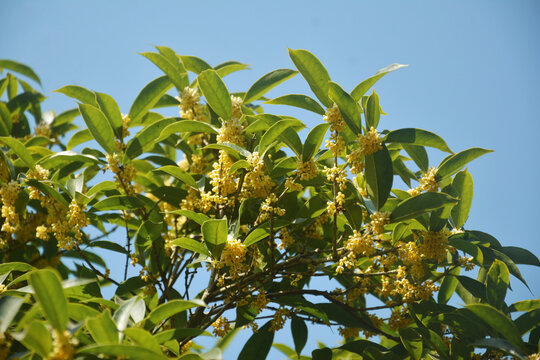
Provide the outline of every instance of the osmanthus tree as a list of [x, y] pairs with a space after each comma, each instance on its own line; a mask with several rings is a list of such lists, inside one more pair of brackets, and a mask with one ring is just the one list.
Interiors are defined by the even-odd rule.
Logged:
[[[320, 61], [307, 50], [288, 50], [295, 69], [278, 69], [259, 78], [246, 92], [230, 94], [222, 78], [247, 66], [231, 60], [213, 67], [198, 57], [178, 55], [168, 47], [157, 47], [157, 51], [142, 54], [165, 73], [144, 87], [125, 116], [111, 95], [71, 85], [55, 90], [77, 101], [76, 107], [56, 115], [40, 109], [44, 97], [19, 76], [39, 84], [39, 78], [27, 65], [0, 59], [0, 67], [8, 71], [0, 81], [0, 195], [2, 202], [0, 225], [0, 359], [169, 359], [216, 359], [238, 328], [249, 327], [254, 332], [242, 349], [238, 359], [264, 359], [272, 347], [274, 334], [290, 319], [294, 349], [282, 344], [273, 344], [289, 358], [311, 359], [488, 359], [504, 357], [538, 359], [540, 300], [523, 300], [510, 305], [504, 301], [512, 277], [526, 283], [515, 264], [540, 265], [536, 256], [523, 248], [503, 245], [483, 231], [464, 229], [473, 194], [473, 180], [465, 165], [490, 151], [476, 147], [454, 153], [438, 134], [415, 128], [386, 130], [380, 120], [383, 114], [377, 93], [368, 91], [381, 77], [403, 65], [389, 65], [348, 92], [332, 80]], [[343, 336], [342, 346], [303, 352], [310, 326], [333, 327]], [[305, 127], [300, 119], [263, 112], [262, 104], [292, 106], [319, 114], [321, 119], [302, 140], [297, 132]], [[272, 88], [300, 73], [317, 98], [295, 93], [270, 99], [263, 97]], [[107, 258], [126, 265], [124, 274], [112, 274], [95, 250], [112, 252]], [[426, 146], [448, 153], [441, 163], [430, 167]], [[203, 349], [196, 340], [212, 334], [221, 338], [213, 349]], [[179, 106], [179, 117], [164, 117], [159, 109]], [[108, 300], [100, 293], [103, 286], [114, 286], [114, 296]], [[451, 303], [465, 303], [460, 308], [447, 304], [455, 293], [461, 299]], [[131, 265], [140, 271], [140, 276], [126, 278]], [[86, 126], [80, 130], [72, 121], [80, 115]], [[398, 176], [402, 181], [404, 190], [392, 185]], [[309, 285], [326, 280], [329, 287]]]

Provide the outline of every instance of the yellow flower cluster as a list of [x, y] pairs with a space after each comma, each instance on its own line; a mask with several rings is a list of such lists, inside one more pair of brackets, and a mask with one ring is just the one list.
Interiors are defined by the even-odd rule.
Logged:
[[338, 267], [337, 265], [336, 271], [338, 274], [341, 273], [346, 269], [355, 268], [355, 262], [358, 257], [369, 256], [373, 254], [376, 249], [375, 244], [371, 235], [367, 230], [364, 233], [354, 230], [352, 235], [345, 241], [345, 249], [347, 250], [347, 254], [339, 260]]
[[230, 98], [231, 98], [232, 106], [232, 118], [239, 119], [242, 117], [242, 110], [243, 100], [242, 98], [231, 95]]
[[284, 185], [288, 190], [289, 191], [293, 192], [296, 191], [301, 191], [303, 190], [303, 186], [300, 184], [296, 183], [292, 177], [287, 177]]
[[258, 152], [254, 152], [246, 158], [251, 165], [252, 169], [246, 173], [242, 190], [241, 197], [247, 199], [252, 197], [263, 198], [267, 197], [270, 191], [274, 186], [275, 184], [267, 174], [266, 166], [262, 158], [261, 159]]
[[15, 233], [19, 227], [20, 223], [19, 216], [16, 211], [15, 204], [18, 198], [19, 192], [19, 187], [17, 181], [11, 181], [8, 183], [3, 183], [0, 188], [0, 197], [2, 202], [1, 215], [5, 219], [3, 224], [1, 230], [8, 233]]
[[323, 118], [323, 120], [331, 125], [330, 129], [334, 132], [339, 132], [343, 130], [345, 126], [345, 122], [336, 104], [332, 104], [334, 105], [330, 108], [327, 108], [326, 112]]
[[372, 231], [374, 235], [379, 235], [384, 233], [384, 226], [390, 222], [389, 215], [390, 217], [390, 213], [388, 212], [380, 213], [382, 212], [376, 212], [371, 215], [370, 216], [371, 221], [369, 225], [369, 226]]
[[328, 214], [328, 213], [325, 212], [320, 216], [316, 218], [315, 222], [313, 222], [310, 226], [305, 229], [304, 234], [307, 237], [315, 239], [322, 239], [323, 235], [323, 227], [322, 229], [323, 224], [327, 222], [330, 218]]
[[313, 160], [310, 160], [306, 162], [302, 162], [301, 160], [298, 160], [297, 165], [297, 172], [300, 179], [304, 181], [308, 181], [316, 177], [318, 173], [318, 170], [317, 166]]
[[246, 271], [248, 267], [244, 262], [246, 258], [247, 250], [245, 246], [240, 240], [229, 237], [222, 252], [221, 257], [220, 267], [225, 266], [229, 266], [229, 273], [232, 278], [236, 279], [242, 271]]
[[333, 216], [336, 212], [338, 213], [342, 212], [345, 195], [341, 191], [345, 189], [346, 185], [346, 172], [335, 165], [334, 167], [330, 168], [324, 167], [323, 171], [327, 177], [328, 180], [336, 183], [340, 191], [338, 191], [335, 197], [334, 202], [330, 201], [327, 202], [327, 211], [328, 215]]
[[4, 160], [5, 159], [0, 158], [0, 180], [3, 182], [9, 182], [10, 178], [10, 170], [7, 164]]
[[270, 327], [268, 331], [273, 332], [277, 331], [283, 328], [287, 319], [291, 316], [291, 313], [289, 309], [282, 307], [280, 307], [275, 311]]
[[338, 327], [338, 332], [343, 338], [347, 339], [351, 339], [355, 338], [359, 336], [359, 328], [345, 327]]
[[419, 181], [419, 186], [415, 188], [407, 190], [409, 191], [407, 192], [413, 196], [416, 196], [425, 191], [428, 192], [437, 192], [439, 189], [439, 184], [436, 180], [435, 175], [438, 169], [434, 167], [430, 167], [426, 173], [424, 173]]
[[235, 118], [231, 118], [233, 119], [223, 121], [222, 125], [217, 136], [217, 143], [232, 143], [243, 147], [247, 144], [244, 136], [242, 133], [243, 131], [243, 127], [239, 119]]
[[250, 304], [257, 310], [257, 314], [258, 314], [263, 311], [262, 310], [266, 308], [266, 307], [270, 301], [266, 296], [266, 294], [264, 290], [260, 290], [255, 300]]
[[132, 181], [135, 177], [137, 172], [135, 168], [131, 163], [124, 165], [120, 164], [120, 157], [117, 152], [112, 155], [108, 154], [107, 157], [108, 167], [115, 175], [115, 181], [117, 184], [117, 186], [125, 191], [127, 195], [133, 196], [135, 193], [135, 188], [132, 183]]
[[204, 109], [200, 102], [200, 96], [198, 92], [194, 89], [189, 87], [185, 87], [181, 93], [179, 97], [175, 98], [180, 101], [179, 109], [180, 107], [180, 116], [185, 119], [192, 120], [205, 121]]
[[66, 330], [66, 331], [62, 333], [57, 331], [58, 330], [53, 330], [53, 348], [47, 359], [48, 360], [72, 360], [74, 355], [74, 346], [78, 343], [76, 339], [72, 337], [70, 332]]
[[231, 331], [231, 325], [228, 319], [222, 316], [217, 319], [212, 325], [213, 329], [213, 334], [217, 336], [222, 337], [226, 335], [227, 333]]
[[[213, 170], [209, 173], [210, 180], [210, 184], [213, 186], [212, 191], [215, 194], [224, 197], [235, 192], [237, 187], [236, 181], [234, 175], [229, 174], [229, 170], [234, 163], [234, 161], [221, 149], [218, 161], [213, 164]], [[220, 203], [226, 202], [226, 199], [222, 199], [224, 200], [218, 201]]]
[[184, 154], [184, 159], [178, 162], [178, 166], [184, 171], [188, 171], [195, 174], [203, 174], [206, 168], [207, 164], [208, 164], [203, 155], [196, 154], [192, 154], [191, 157], [191, 165], [185, 156]]
[[403, 328], [407, 326], [412, 323], [412, 319], [409, 316], [408, 311], [408, 307], [404, 306], [400, 308], [402, 309], [396, 308], [394, 309], [391, 314], [389, 321], [389, 325], [391, 329], [396, 330]]
[[270, 218], [270, 214], [274, 214], [279, 216], [283, 216], [286, 212], [285, 209], [280, 208], [277, 206], [278, 198], [274, 193], [270, 193], [270, 194], [260, 206], [260, 213], [257, 220], [257, 223], [261, 223], [266, 220]]
[[420, 253], [428, 259], [437, 260], [437, 262], [443, 261], [446, 257], [446, 251], [448, 247], [448, 238], [450, 234], [449, 230], [444, 229], [438, 232], [426, 231], [421, 232], [423, 239], [423, 243], [419, 247]]
[[35, 136], [43, 136], [48, 138], [50, 137], [52, 132], [50, 127], [48, 123], [44, 121], [41, 121], [39, 124], [38, 123], [34, 129], [34, 132]]
[[58, 247], [64, 248], [69, 250], [76, 244], [82, 243], [82, 238], [83, 234], [81, 230], [85, 226], [89, 225], [89, 221], [85, 213], [86, 207], [85, 205], [81, 206], [73, 199], [69, 205], [68, 218], [68, 226], [73, 230], [74, 242], [72, 241], [64, 246], [60, 246], [60, 242]]
[[410, 242], [406, 243], [401, 243], [398, 251], [401, 259], [404, 265], [408, 267], [410, 274], [416, 279], [421, 279], [424, 275], [424, 271], [421, 254], [420, 250], [415, 242]]
[[351, 167], [351, 172], [354, 174], [358, 173], [362, 171], [364, 167], [364, 155], [372, 154], [382, 149], [382, 142], [379, 134], [374, 127], [371, 127], [370, 131], [364, 135], [360, 134], [358, 137], [358, 148], [353, 151], [347, 155], [347, 160]]
[[288, 249], [294, 244], [294, 240], [291, 235], [289, 231], [286, 227], [285, 227], [280, 230], [280, 236], [279, 236], [281, 241], [279, 245], [279, 248], [283, 250], [287, 250]]

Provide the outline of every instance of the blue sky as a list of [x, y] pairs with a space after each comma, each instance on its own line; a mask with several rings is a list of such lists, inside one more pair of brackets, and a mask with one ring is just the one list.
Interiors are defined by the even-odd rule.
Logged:
[[[237, 60], [250, 64], [252, 70], [226, 77], [226, 83], [232, 91], [246, 90], [257, 78], [274, 69], [294, 67], [287, 54], [287, 48], [304, 48], [316, 54], [327, 68], [332, 78], [349, 91], [359, 82], [384, 66], [397, 62], [411, 65], [384, 78], [375, 87], [387, 116], [380, 121], [383, 128], [417, 127], [433, 131], [443, 136], [454, 152], [476, 146], [496, 150], [472, 162], [469, 169], [475, 180], [475, 194], [467, 228], [489, 232], [507, 246], [522, 246], [540, 255], [540, 243], [536, 237], [539, 164], [535, 151], [540, 127], [537, 115], [540, 91], [540, 2], [532, 0], [499, 1], [341, 1], [331, 5], [326, 1], [274, 1], [270, 2], [226, 1], [189, 2], [181, 1], [60, 1], [0, 0], [0, 58], [8, 58], [31, 65], [42, 79], [44, 94], [49, 97], [44, 108], [60, 112], [74, 106], [72, 100], [51, 91], [67, 84], [75, 84], [113, 95], [125, 113], [142, 87], [160, 74], [157, 68], [137, 53], [153, 50], [152, 45], [167, 45], [180, 54], [199, 56], [214, 65], [227, 60]], [[539, 271], [529, 266], [521, 266], [533, 294], [513, 278], [509, 302], [540, 295]], [[268, 93], [270, 97], [291, 93], [311, 93], [302, 78], [298, 76]], [[315, 339], [328, 339], [328, 330], [313, 332], [307, 347], [316, 347]], [[310, 127], [322, 120], [304, 112], [296, 114]], [[275, 340], [291, 344], [288, 330], [282, 330]]]

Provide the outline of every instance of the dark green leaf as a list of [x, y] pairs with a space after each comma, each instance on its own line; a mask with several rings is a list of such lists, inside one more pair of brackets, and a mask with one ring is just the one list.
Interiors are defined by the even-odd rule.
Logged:
[[63, 291], [60, 279], [57, 273], [50, 269], [42, 269], [29, 273], [29, 282], [34, 290], [34, 295], [36, 299], [40, 304], [46, 317], [54, 328], [61, 332], [66, 331], [68, 319], [67, 308], [67, 301]]
[[426, 192], [402, 201], [393, 211], [390, 217], [392, 223], [415, 218], [420, 215], [438, 209], [442, 207], [456, 204], [458, 200], [444, 193]]
[[303, 319], [302, 319], [297, 316], [293, 316], [291, 320], [291, 331], [295, 347], [295, 350], [298, 355], [300, 355], [303, 349], [306, 344], [308, 337], [308, 329]]
[[213, 255], [214, 259], [219, 260], [222, 251], [227, 241], [228, 231], [227, 218], [223, 219], [211, 219], [204, 222], [201, 227], [202, 232], [203, 236], [206, 246], [210, 251]]
[[390, 143], [396, 143], [413, 145], [422, 146], [427, 146], [439, 149], [439, 150], [447, 152], [452, 153], [444, 140], [439, 136], [431, 132], [422, 129], [410, 128], [405, 128], [403, 129], [393, 130], [388, 133], [384, 139], [385, 142]]
[[114, 133], [112, 128], [104, 113], [98, 108], [88, 104], [79, 104], [79, 110], [89, 130], [97, 142], [107, 153], [111, 154], [115, 151], [114, 144]]
[[259, 99], [270, 90], [281, 83], [291, 78], [297, 74], [297, 71], [289, 69], [278, 69], [268, 73], [264, 75], [255, 82], [248, 90], [245, 94], [243, 100], [245, 105]]
[[520, 349], [515, 346], [510, 342], [504, 339], [496, 338], [488, 338], [484, 339], [478, 340], [473, 343], [473, 347], [485, 348], [499, 350], [523, 360], [526, 358], [523, 354]]
[[137, 198], [132, 196], [122, 195], [115, 195], [104, 199], [94, 204], [93, 208], [98, 211], [115, 210], [131, 210], [138, 209], [144, 206], [144, 204], [141, 200]]
[[411, 145], [406, 145], [402, 144], [402, 146], [407, 153], [412, 159], [422, 172], [427, 172], [429, 168], [429, 162], [427, 152], [423, 146]]
[[286, 105], [293, 106], [314, 112], [320, 115], [325, 115], [325, 109], [320, 106], [315, 100], [308, 96], [299, 94], [291, 94], [278, 97], [274, 99], [264, 102], [264, 104], [281, 105]]
[[136, 123], [148, 113], [159, 100], [173, 85], [167, 75], [155, 79], [146, 85], [137, 96], [132, 105], [129, 112], [129, 115], [131, 123]]
[[492, 150], [488, 150], [480, 148], [470, 148], [449, 157], [439, 165], [436, 174], [436, 179], [442, 179], [448, 176], [450, 176], [462, 169], [466, 164], [484, 154], [492, 152]]
[[540, 325], [540, 309], [535, 309], [523, 314], [514, 321], [519, 330], [521, 335], [523, 335], [534, 329], [538, 328]]
[[360, 134], [362, 126], [361, 125], [361, 109], [357, 102], [337, 84], [333, 82], [328, 83], [329, 88], [328, 95], [332, 101], [336, 103], [344, 120], [350, 129], [354, 134]]
[[10, 136], [12, 128], [12, 120], [10, 112], [6, 105], [2, 102], [0, 102], [0, 135], [3, 136]]
[[315, 360], [332, 360], [333, 358], [332, 354], [332, 350], [327, 347], [325, 347], [320, 349], [316, 349], [312, 351], [312, 359]]
[[514, 261], [517, 264], [523, 264], [536, 266], [540, 266], [540, 261], [537, 256], [532, 253], [528, 250], [519, 247], [507, 246], [506, 247], [502, 247], [501, 251]]
[[517, 327], [505, 314], [493, 307], [487, 304], [470, 304], [465, 307], [472, 312], [490, 326], [492, 330], [500, 334], [519, 348], [521, 348], [522, 344], [521, 336]]
[[442, 282], [439, 290], [437, 299], [438, 303], [442, 304], [446, 304], [450, 299], [454, 293], [458, 284], [458, 280], [456, 277], [460, 272], [460, 268], [456, 267], [450, 271], [448, 275], [445, 276]]
[[384, 144], [382, 149], [372, 154], [365, 155], [365, 176], [367, 187], [367, 191], [369, 196], [378, 211], [383, 207], [387, 200], [391, 190], [393, 182], [393, 173], [392, 160], [385, 145]]
[[331, 79], [326, 69], [318, 59], [311, 53], [309, 51], [300, 49], [296, 50], [289, 49], [289, 56], [295, 65], [307, 82], [313, 92], [325, 107], [332, 107], [332, 102], [328, 96], [329, 84]]
[[412, 359], [417, 360], [421, 358], [423, 350], [423, 345], [422, 338], [419, 333], [412, 328], [402, 328], [398, 330], [402, 343], [406, 349], [409, 353]]
[[208, 104], [217, 115], [226, 120], [232, 119], [232, 104], [230, 96], [226, 86], [215, 70], [208, 69], [200, 73], [197, 79], [198, 81], [199, 87], [205, 98]]
[[370, 77], [363, 81], [355, 87], [351, 93], [351, 95], [357, 102], [361, 100], [363, 95], [381, 78], [388, 73], [407, 66], [408, 65], [396, 64], [392, 64], [384, 68], [379, 70], [376, 74]]
[[331, 124], [323, 123], [324, 124], [319, 124], [312, 129], [307, 136], [306, 140], [303, 146], [302, 159], [303, 162], [306, 162], [312, 159], [315, 154], [319, 149], [325, 136], [327, 131]]
[[265, 360], [271, 348], [274, 336], [274, 332], [269, 330], [273, 322], [269, 321], [260, 328], [260, 329], [251, 336], [245, 344], [240, 353], [237, 360], [251, 360], [256, 359], [261, 360]]

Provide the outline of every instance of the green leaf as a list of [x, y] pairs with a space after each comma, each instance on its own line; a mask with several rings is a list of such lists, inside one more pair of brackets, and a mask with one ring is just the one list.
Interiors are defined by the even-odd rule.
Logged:
[[446, 304], [450, 299], [454, 293], [458, 284], [458, 280], [456, 277], [460, 272], [460, 268], [456, 267], [449, 272], [449, 274], [445, 276], [441, 284], [438, 294], [437, 300], [439, 304]]
[[274, 336], [274, 332], [269, 330], [273, 322], [269, 321], [265, 324], [247, 340], [238, 357], [238, 360], [251, 360], [256, 359], [261, 360], [265, 360], [271, 348]]
[[519, 330], [521, 335], [524, 335], [530, 331], [536, 329], [540, 326], [540, 309], [535, 309], [523, 314], [514, 321]]
[[73, 85], [68, 85], [61, 88], [53, 91], [58, 92], [75, 99], [79, 101], [84, 104], [88, 104], [95, 107], [99, 107], [98, 103], [97, 103], [95, 94], [91, 91], [85, 88], [79, 86]]
[[249, 151], [242, 147], [232, 143], [220, 143], [218, 144], [210, 144], [204, 147], [203, 149], [216, 149], [223, 150], [235, 160], [240, 158], [242, 157], [246, 158], [250, 156], [251, 154]]
[[106, 198], [96, 203], [93, 207], [96, 211], [117, 210], [133, 210], [138, 209], [144, 206], [144, 204], [141, 200], [137, 198], [132, 196], [122, 195], [115, 195]]
[[68, 317], [78, 322], [83, 322], [89, 318], [99, 316], [100, 312], [88, 306], [78, 303], [68, 303], [67, 312], [68, 310]]
[[191, 175], [187, 173], [177, 166], [169, 165], [167, 165], [154, 170], [152, 171], [156, 172], [159, 171], [164, 172], [172, 176], [186, 184], [194, 188], [197, 188], [197, 184], [196, 182]]
[[100, 345], [117, 344], [119, 343], [119, 335], [117, 327], [111, 316], [109, 308], [103, 312], [103, 313], [96, 317], [90, 318], [86, 320], [86, 326], [90, 332], [95, 342]]
[[4, 296], [0, 298], [0, 333], [5, 333], [12, 321], [18, 313], [22, 305], [26, 299], [22, 297]]
[[14, 71], [27, 77], [33, 80], [41, 85], [40, 79], [36, 73], [28, 66], [18, 62], [12, 60], [6, 59], [0, 59], [0, 70], [4, 69], [8, 69]]
[[474, 259], [481, 265], [483, 264], [484, 258], [483, 254], [479, 247], [475, 244], [469, 241], [457, 238], [454, 239], [454, 235], [449, 241], [449, 244], [457, 249], [465, 252], [473, 256]]
[[492, 330], [498, 333], [518, 347], [521, 348], [522, 344], [521, 336], [517, 327], [505, 314], [493, 307], [487, 304], [470, 304], [465, 307], [488, 324]]
[[286, 105], [293, 106], [314, 112], [320, 115], [325, 115], [325, 109], [318, 104], [315, 100], [308, 96], [299, 94], [291, 94], [278, 97], [274, 99], [264, 102], [264, 104], [281, 105]]
[[192, 212], [194, 211], [179, 209], [181, 210], [175, 210], [170, 213], [181, 215], [186, 217], [196, 222], [201, 225], [207, 220], [209, 220], [208, 216], [202, 213]]
[[305, 142], [303, 146], [302, 159], [303, 162], [306, 162], [312, 159], [315, 154], [319, 149], [325, 136], [327, 131], [331, 124], [323, 123], [314, 127], [308, 134]]
[[370, 77], [363, 81], [359, 84], [352, 90], [351, 95], [357, 102], [361, 100], [363, 95], [381, 78], [388, 73], [409, 65], [398, 64], [396, 63], [388, 66], [384, 68], [379, 70], [376, 74]]
[[146, 360], [150, 359], [161, 360], [166, 360], [170, 359], [164, 356], [165, 355], [158, 354], [146, 348], [131, 344], [118, 344], [114, 345], [89, 345], [82, 348], [77, 351], [77, 354], [84, 354], [120, 356], [127, 357], [128, 359], [139, 360]]
[[247, 247], [258, 242], [259, 241], [269, 236], [269, 230], [266, 228], [262, 227], [258, 227], [254, 229], [253, 229], [244, 240], [243, 244]]
[[106, 249], [112, 251], [118, 252], [124, 254], [129, 255], [129, 254], [125, 248], [117, 243], [111, 241], [103, 240], [98, 240], [96, 241], [92, 241], [90, 245], [92, 247], [96, 247]]
[[[478, 302], [478, 298], [479, 299], [485, 300], [485, 296], [486, 292], [484, 284], [474, 279], [464, 276], [456, 276], [461, 286], [467, 291], [475, 298], [473, 302]], [[460, 295], [461, 298], [461, 294]]]
[[393, 223], [415, 218], [420, 215], [438, 209], [442, 207], [456, 204], [458, 200], [444, 193], [431, 192], [427, 192], [407, 199], [399, 203], [390, 216], [390, 222]]
[[165, 56], [161, 54], [149, 52], [141, 53], [141, 55], [145, 57], [153, 63], [159, 68], [167, 75], [180, 94], [184, 89], [185, 87], [189, 86], [189, 81], [187, 73], [183, 65], [179, 61], [179, 59], [175, 56], [174, 60]]
[[367, 191], [369, 196], [378, 211], [383, 207], [387, 200], [391, 190], [393, 182], [393, 171], [392, 160], [385, 145], [384, 144], [382, 149], [372, 154], [365, 155], [365, 176], [367, 187]]
[[218, 260], [220, 259], [221, 253], [227, 241], [228, 231], [227, 218], [223, 219], [211, 219], [204, 222], [201, 226], [203, 236], [206, 246], [210, 251], [215, 259]]
[[201, 335], [204, 336], [210, 336], [210, 334], [204, 330], [195, 328], [176, 328], [174, 329], [168, 330], [161, 332], [159, 332], [154, 336], [159, 343], [161, 344], [170, 340], [174, 340], [180, 338], [184, 338], [189, 336], [196, 337]]
[[441, 137], [434, 133], [430, 132], [426, 130], [414, 128], [404, 128], [402, 129], [394, 130], [389, 132], [384, 139], [384, 142], [389, 143], [396, 143], [413, 145], [422, 146], [426, 146], [436, 148], [442, 151], [452, 153], [445, 141]]
[[135, 296], [126, 301], [117, 309], [113, 315], [113, 319], [116, 323], [116, 325], [119, 331], [123, 331], [128, 327], [129, 319], [132, 318], [135, 323], [137, 323], [143, 320], [145, 315], [145, 305], [144, 301], [140, 295], [139, 296]]
[[350, 129], [354, 134], [360, 134], [362, 126], [361, 125], [361, 109], [358, 103], [346, 92], [336, 83], [331, 82], [328, 84], [329, 88], [328, 94], [331, 100], [336, 103], [344, 120]]
[[289, 49], [289, 55], [296, 67], [307, 82], [313, 92], [325, 107], [332, 107], [332, 102], [328, 96], [329, 84], [331, 79], [326, 69], [318, 59], [311, 53], [309, 51], [300, 49], [296, 50]]
[[466, 169], [458, 173], [457, 173], [452, 182], [452, 188], [459, 200], [458, 204], [452, 208], [451, 215], [455, 228], [459, 229], [463, 227], [467, 219], [472, 202], [474, 190], [474, 185], [472, 176]]
[[295, 126], [303, 125], [299, 120], [295, 119], [284, 119], [286, 120], [281, 120], [276, 123], [269, 128], [264, 134], [261, 139], [259, 143], [259, 154], [264, 154], [268, 148], [272, 143], [274, 141], [288, 128]]
[[218, 134], [218, 130], [213, 127], [212, 125], [198, 121], [194, 120], [183, 120], [176, 122], [169, 125], [164, 129], [163, 129], [157, 141], [158, 142], [167, 138], [173, 134], [187, 132], [197, 132], [213, 134]]
[[497, 308], [501, 309], [504, 304], [504, 300], [509, 284], [509, 278], [510, 274], [508, 268], [502, 261], [495, 259], [488, 272], [486, 282], [486, 297], [489, 304]]
[[45, 316], [53, 327], [60, 332], [66, 331], [68, 319], [67, 308], [67, 301], [62, 288], [60, 278], [56, 272], [50, 269], [43, 269], [30, 272], [29, 275], [29, 282], [34, 290], [34, 296], [40, 304]]
[[398, 330], [402, 343], [411, 356], [412, 359], [417, 360], [421, 358], [423, 350], [423, 345], [422, 338], [419, 333], [412, 328], [402, 328]]
[[162, 304], [157, 307], [148, 315], [146, 319], [153, 324], [159, 324], [160, 322], [169, 318], [188, 309], [195, 307], [204, 307], [207, 305], [199, 299], [188, 300], [176, 299], [175, 300], [171, 300], [166, 303]]
[[193, 252], [205, 255], [209, 257], [211, 256], [210, 252], [208, 250], [205, 246], [205, 245], [198, 241], [194, 239], [183, 237], [184, 238], [179, 238], [172, 241], [170, 245], [175, 245]]
[[226, 86], [215, 70], [208, 69], [200, 73], [197, 79], [198, 81], [199, 87], [205, 98], [208, 104], [217, 115], [226, 120], [232, 119], [232, 104], [230, 96]]
[[50, 186], [47, 185], [43, 182], [33, 179], [27, 179], [26, 182], [27, 185], [35, 187], [41, 191], [45, 194], [50, 196], [62, 204], [66, 207], [70, 206], [69, 205], [65, 198], [56, 190]]
[[229, 175], [231, 175], [233, 174], [237, 171], [241, 169], [251, 169], [252, 167], [250, 163], [246, 160], [241, 160], [243, 159], [236, 161], [231, 167], [229, 170]]
[[15, 338], [23, 343], [27, 348], [41, 356], [45, 359], [47, 358], [52, 349], [52, 342], [51, 337], [49, 331], [43, 322], [39, 321], [33, 320], [25, 330], [21, 337], [17, 336]]
[[67, 144], [66, 148], [69, 150], [73, 149], [76, 146], [93, 139], [93, 137], [91, 133], [88, 129], [83, 129], [73, 134]]
[[95, 164], [100, 161], [92, 155], [87, 155], [81, 154], [71, 151], [61, 151], [50, 156], [42, 159], [38, 162], [41, 166], [47, 169], [58, 168], [64, 167], [68, 164], [75, 162], [88, 163]]
[[226, 62], [219, 64], [214, 67], [214, 70], [216, 70], [218, 74], [221, 78], [232, 73], [240, 70], [244, 70], [249, 68], [248, 64], [244, 64], [236, 61], [226, 61]]
[[368, 129], [372, 127], [377, 128], [380, 119], [381, 111], [378, 94], [374, 91], [368, 98], [367, 105], [365, 110], [366, 126]]
[[333, 359], [332, 350], [327, 347], [323, 347], [325, 348], [316, 349], [312, 351], [312, 359], [315, 360], [331, 360]]
[[207, 63], [203, 60], [199, 58], [194, 56], [183, 55], [178, 57], [182, 60], [182, 62], [186, 69], [186, 70], [199, 74], [205, 70], [212, 69], [212, 67]]
[[436, 178], [439, 180], [452, 175], [462, 169], [466, 164], [484, 154], [492, 152], [492, 150], [488, 150], [480, 148], [470, 148], [449, 157], [439, 165], [436, 174]]
[[4, 143], [8, 148], [10, 150], [14, 152], [28, 167], [32, 169], [35, 167], [35, 163], [30, 153], [26, 147], [18, 140], [14, 138], [10, 137], [0, 137], [0, 142]]
[[109, 121], [109, 122], [115, 133], [117, 138], [122, 138], [123, 119], [118, 105], [115, 100], [111, 96], [104, 93], [96, 92], [95, 95], [99, 107]]
[[302, 319], [297, 316], [293, 316], [291, 320], [291, 331], [295, 347], [295, 351], [299, 356], [306, 344], [308, 337], [308, 329], [303, 319]]
[[137, 346], [143, 347], [157, 354], [162, 355], [162, 351], [161, 350], [160, 345], [156, 339], [147, 331], [143, 329], [135, 327], [131, 327], [133, 328], [128, 328], [124, 330], [124, 334], [131, 338]]
[[276, 343], [275, 342], [272, 346], [278, 350], [290, 359], [296, 358], [296, 352], [288, 346], [284, 344]]
[[508, 308], [508, 312], [515, 312], [528, 311], [538, 309], [540, 309], [540, 299], [535, 299], [533, 300], [525, 300], [519, 301], [513, 304]]
[[499, 350], [505, 352], [520, 359], [525, 360], [526, 358], [521, 351], [521, 350], [508, 341], [504, 339], [496, 338], [488, 338], [484, 339], [478, 340], [471, 344], [475, 347], [492, 349]]
[[97, 142], [108, 154], [112, 154], [115, 150], [114, 145], [114, 133], [112, 128], [104, 113], [98, 108], [88, 104], [79, 104], [79, 110], [89, 130]]
[[426, 173], [429, 169], [429, 161], [427, 153], [423, 146], [413, 145], [406, 145], [402, 144], [402, 146], [407, 153], [412, 159], [422, 172]]
[[537, 256], [528, 250], [519, 247], [508, 246], [502, 247], [501, 251], [505, 254], [517, 264], [523, 264], [536, 266], [540, 266], [540, 261]]
[[270, 90], [281, 83], [293, 77], [297, 74], [297, 71], [289, 69], [278, 69], [268, 73], [264, 75], [255, 82], [248, 90], [245, 94], [243, 100], [244, 104], [250, 103], [259, 99]]
[[170, 90], [173, 85], [167, 75], [155, 79], [146, 85], [137, 96], [132, 105], [129, 112], [129, 115], [131, 123], [136, 123], [146, 115], [166, 92]]
[[0, 102], [0, 135], [3, 136], [10, 136], [12, 128], [12, 120], [10, 112], [6, 105], [2, 102]]

